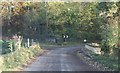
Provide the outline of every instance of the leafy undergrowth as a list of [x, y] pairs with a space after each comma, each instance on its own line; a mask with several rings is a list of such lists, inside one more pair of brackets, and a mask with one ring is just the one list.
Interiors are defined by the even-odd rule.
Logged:
[[20, 67], [24, 64], [25, 64], [29, 61], [31, 61], [31, 59], [35, 57], [38, 53], [42, 53], [44, 51], [38, 46], [40, 45], [35, 45], [33, 46], [29, 47], [31, 48], [25, 48], [17, 49], [16, 51], [2, 56], [4, 59], [4, 61], [2, 62], [4, 62], [2, 66], [3, 69], [1, 70], [5, 71], [14, 70], [15, 68], [19, 68]]
[[110, 56], [106, 55], [102, 56], [104, 55], [96, 55], [94, 54], [92, 55], [94, 59], [105, 66], [111, 68], [109, 69], [118, 70], [118, 58], [114, 56]]

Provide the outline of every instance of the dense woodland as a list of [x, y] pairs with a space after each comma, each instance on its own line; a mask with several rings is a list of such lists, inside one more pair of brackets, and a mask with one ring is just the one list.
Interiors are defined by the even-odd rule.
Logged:
[[8, 37], [10, 38], [16, 34], [24, 37], [25, 38], [40, 39], [44, 40], [47, 38], [61, 38], [63, 34], [65, 34], [69, 35], [69, 38], [73, 40], [82, 41], [87, 38], [88, 42], [93, 42], [98, 41], [101, 45], [103, 51], [105, 52], [109, 52], [113, 50], [114, 48], [118, 48], [120, 36], [119, 37], [120, 31], [119, 27], [120, 21], [120, 2], [75, 2], [68, 2], [70, 3], [64, 2], [1, 2], [0, 5], [0, 14], [2, 17], [2, 35], [4, 39], [4, 37]]

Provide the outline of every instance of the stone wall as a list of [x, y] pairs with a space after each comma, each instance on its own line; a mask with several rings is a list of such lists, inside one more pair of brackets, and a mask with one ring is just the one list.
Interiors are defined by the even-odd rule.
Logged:
[[88, 45], [85, 45], [85, 49], [86, 48], [96, 54], [101, 54], [101, 48], [97, 47], [93, 47]]

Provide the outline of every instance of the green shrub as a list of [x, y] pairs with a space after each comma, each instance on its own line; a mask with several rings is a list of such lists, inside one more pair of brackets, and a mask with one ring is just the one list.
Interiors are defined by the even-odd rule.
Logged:
[[118, 43], [118, 30], [117, 26], [109, 26], [101, 33], [103, 34], [101, 34], [103, 39], [101, 43], [102, 47], [101, 45], [102, 49], [102, 51], [106, 52], [104, 53], [109, 53], [114, 52], [110, 50], [114, 50], [114, 48], [118, 46], [116, 46]]
[[107, 44], [109, 43], [105, 40], [104, 39], [101, 43], [101, 50], [105, 52], [105, 53], [109, 53], [110, 49], [109, 48], [111, 47]]
[[7, 41], [3, 40], [2, 45], [2, 54], [6, 54], [11, 52], [14, 51], [15, 51], [14, 44], [12, 41]]
[[0, 40], [0, 47], [2, 47], [3, 40]]

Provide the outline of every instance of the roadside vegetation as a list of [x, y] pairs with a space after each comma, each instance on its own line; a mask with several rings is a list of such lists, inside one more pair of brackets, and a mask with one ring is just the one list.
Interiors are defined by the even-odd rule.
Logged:
[[113, 70], [118, 71], [119, 64], [118, 66], [119, 63], [118, 62], [118, 56], [117, 58], [115, 54], [115, 56], [111, 55], [113, 56], [105, 55], [104, 56], [100, 55], [92, 54], [92, 56], [94, 59], [95, 60], [101, 64], [102, 64], [106, 67], [108, 67], [108, 68]]
[[[88, 46], [92, 47], [92, 49], [89, 48], [89, 47], [86, 47], [87, 50], [89, 50], [89, 54], [88, 54], [93, 62], [94, 61], [94, 62], [100, 63], [97, 65], [100, 66], [99, 64], [101, 64], [103, 66], [103, 69], [107, 68], [108, 70], [115, 70], [115, 71], [117, 70], [117, 71], [119, 70], [119, 51], [118, 51], [119, 48], [114, 48], [114, 53], [110, 54], [107, 51], [106, 53], [101, 51], [99, 52], [99, 50], [98, 50], [98, 52], [93, 51], [93, 48], [97, 50], [97, 49], [101, 49], [101, 45], [95, 43], [92, 43], [92, 44], [87, 44]], [[99, 53], [98, 52], [99, 52]], [[104, 54], [105, 53], [105, 54]], [[96, 64], [95, 64], [96, 65]]]
[[[120, 2], [69, 2], [33, 2], [1, 2], [0, 5], [0, 15], [2, 19], [2, 39], [0, 40], [0, 44], [2, 47], [2, 52], [4, 59], [4, 63], [5, 69], [10, 69], [14, 66], [20, 65], [28, 60], [37, 53], [39, 48], [34, 49], [36, 48], [35, 47], [27, 49], [29, 48], [26, 47], [30, 47], [30, 42], [37, 42], [35, 41], [42, 43], [43, 41], [47, 44], [66, 45], [71, 45], [79, 43], [83, 43], [83, 40], [87, 40], [86, 43], [95, 43], [99, 43], [101, 49], [102, 55], [95, 55], [94, 57], [99, 61], [106, 64], [107, 66], [111, 65], [112, 67], [109, 68], [117, 68], [117, 66], [113, 64], [112, 63], [117, 62], [118, 58], [114, 59], [112, 58], [117, 57], [120, 49], [120, 35], [119, 37], [120, 31], [119, 27], [120, 21]], [[15, 62], [16, 63], [11, 63], [11, 62]], [[39, 44], [35, 44], [33, 45], [37, 45]], [[49, 42], [50, 43], [47, 43], [45, 42]], [[27, 55], [24, 54], [26, 53]]]
[[40, 44], [37, 44], [33, 45], [28, 48], [29, 47], [14, 48], [16, 50], [12, 51], [10, 50], [11, 48], [10, 44], [13, 44], [11, 43], [5, 45], [9, 47], [6, 48], [6, 47], [1, 48], [6, 50], [2, 50], [2, 55], [0, 57], [0, 70], [5, 71], [9, 71], [13, 70], [11, 71], [22, 69], [22, 67], [27, 65], [28, 63], [32, 61], [32, 59], [33, 59], [38, 55], [42, 54], [43, 52], [43, 51], [39, 45]]

